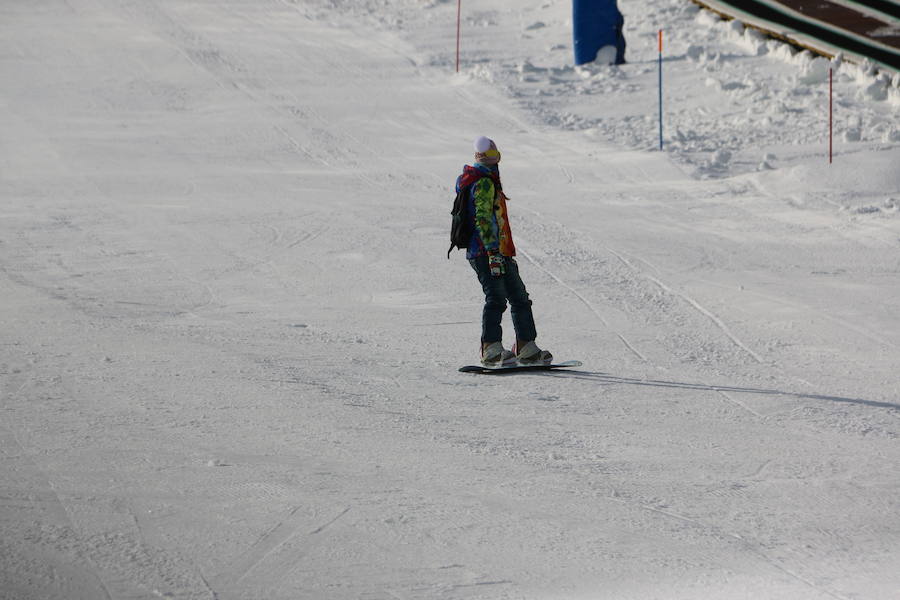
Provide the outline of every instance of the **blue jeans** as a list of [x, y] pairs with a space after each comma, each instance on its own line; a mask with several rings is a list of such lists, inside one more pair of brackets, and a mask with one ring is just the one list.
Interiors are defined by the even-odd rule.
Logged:
[[530, 342], [536, 338], [536, 331], [531, 308], [532, 303], [519, 274], [517, 263], [513, 258], [503, 257], [506, 269], [505, 274], [497, 277], [491, 276], [487, 255], [469, 259], [470, 264], [475, 271], [482, 286], [485, 296], [485, 302], [483, 310], [481, 342], [486, 343], [502, 341], [502, 332], [501, 321], [508, 302], [511, 308], [511, 316], [517, 339]]

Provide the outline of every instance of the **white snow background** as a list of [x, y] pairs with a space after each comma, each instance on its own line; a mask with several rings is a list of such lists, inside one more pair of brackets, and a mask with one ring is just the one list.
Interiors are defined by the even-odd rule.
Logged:
[[[462, 70], [455, 74], [456, 2], [449, 0], [44, 0], [0, 4], [0, 599], [169, 599], [897, 599], [900, 586], [900, 81], [859, 65], [817, 59], [701, 11], [685, 0], [624, 0], [628, 65], [572, 68], [571, 3], [536, 0], [463, 1]], [[500, 376], [461, 375], [458, 366], [478, 361], [481, 291], [461, 252], [445, 259], [454, 182], [480, 134], [497, 140], [523, 278], [533, 299], [541, 346], [585, 366], [569, 372]], [[664, 28], [665, 149], [658, 151], [656, 31]], [[835, 155], [828, 165], [828, 67], [835, 68]]]

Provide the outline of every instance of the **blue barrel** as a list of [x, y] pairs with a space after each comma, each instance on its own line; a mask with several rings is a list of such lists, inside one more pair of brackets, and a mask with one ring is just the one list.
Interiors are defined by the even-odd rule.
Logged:
[[616, 0], [573, 0], [573, 28], [575, 63], [577, 65], [593, 62], [596, 58], [599, 50], [605, 46], [614, 46], [616, 50], [615, 64], [623, 64], [625, 60], [625, 41], [623, 33], [624, 19], [617, 7]]

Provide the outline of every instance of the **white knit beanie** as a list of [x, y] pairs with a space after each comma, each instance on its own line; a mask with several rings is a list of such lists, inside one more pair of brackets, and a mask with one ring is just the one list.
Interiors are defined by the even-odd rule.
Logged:
[[[481, 136], [475, 140], [474, 145], [476, 162], [487, 165], [496, 165], [500, 160], [500, 154], [494, 141], [484, 136]], [[494, 151], [488, 154], [490, 150]]]
[[482, 153], [486, 152], [490, 148], [493, 143], [493, 141], [488, 138], [484, 136], [480, 136], [475, 140], [474, 144], [474, 148], [476, 153]]

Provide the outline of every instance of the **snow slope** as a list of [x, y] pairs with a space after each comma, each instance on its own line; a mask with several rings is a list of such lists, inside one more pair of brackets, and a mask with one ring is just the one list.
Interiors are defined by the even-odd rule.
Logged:
[[[841, 64], [836, 74], [836, 159], [828, 165], [824, 65], [672, 0], [637, 0], [624, 4], [629, 65], [572, 69], [567, 4], [528, 0], [464, 3], [463, 72], [453, 74], [456, 4], [448, 0], [229, 0], [49, 0], [0, 6], [0, 199], [0, 598], [363, 598], [888, 599], [900, 596], [900, 383], [896, 374], [900, 334], [900, 121], [897, 85], [854, 65]], [[492, 377], [459, 374], [456, 367], [477, 360], [481, 297], [472, 273], [459, 254], [445, 260], [452, 183], [482, 133], [498, 141], [522, 273], [532, 295], [542, 346], [586, 365], [569, 373]], [[656, 151], [655, 31], [666, 28], [666, 150]]]

